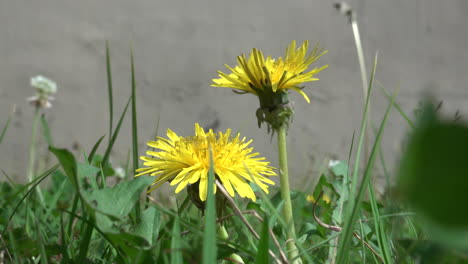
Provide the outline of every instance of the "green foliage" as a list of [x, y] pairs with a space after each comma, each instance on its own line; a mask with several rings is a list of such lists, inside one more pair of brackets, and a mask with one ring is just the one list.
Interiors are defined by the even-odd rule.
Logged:
[[465, 159], [468, 155], [468, 125], [439, 119], [432, 104], [427, 103], [416, 125], [409, 138], [401, 163], [399, 179], [399, 184], [403, 197], [421, 214], [431, 236], [450, 246], [455, 246], [468, 249], [468, 211], [463, 209], [463, 201], [468, 201], [468, 164]]
[[[236, 199], [223, 210], [217, 210], [216, 201], [221, 194], [219, 188], [215, 196], [212, 189], [217, 176], [210, 170], [208, 177], [208, 195], [203, 214], [183, 193], [175, 197], [181, 204], [143, 197], [145, 188], [151, 184], [154, 178], [147, 176], [123, 180], [115, 175], [115, 166], [108, 160], [131, 102], [132, 138], [122, 138], [132, 149], [127, 167], [137, 168], [138, 149], [135, 70], [131, 53], [132, 80], [130, 97], [115, 127], [112, 122], [113, 116], [112, 80], [109, 49], [106, 44], [106, 52], [109, 104], [109, 140], [103, 151], [98, 150], [104, 137], [100, 137], [82, 161], [69, 150], [52, 146], [53, 138], [45, 117], [41, 118], [44, 140], [50, 145], [49, 149], [59, 163], [40, 174], [30, 183], [0, 182], [0, 262], [11, 263], [237, 263], [274, 263], [284, 261], [287, 227], [281, 213], [284, 203], [277, 188], [270, 188], [270, 194], [266, 194], [253, 183], [252, 187], [258, 194], [255, 202]], [[312, 176], [317, 180], [313, 188], [291, 192], [294, 220], [297, 233], [296, 245], [303, 263], [468, 263], [467, 242], [468, 215], [462, 204], [466, 200], [468, 166], [465, 160], [468, 155], [468, 125], [438, 119], [433, 108], [424, 108], [418, 122], [413, 122], [403, 110], [385, 90], [390, 101], [379, 128], [368, 160], [362, 162], [361, 156], [368, 108], [366, 103], [356, 151], [351, 148], [354, 160], [332, 162], [328, 169]], [[372, 180], [379, 172], [374, 168], [390, 109], [395, 109], [408, 122], [409, 136], [399, 169], [399, 185], [395, 188], [387, 188], [384, 195], [377, 194]], [[9, 125], [11, 115], [0, 133], [0, 144]], [[216, 233], [220, 226], [224, 227], [225, 234]], [[42, 182], [41, 192], [35, 191]], [[369, 95], [372, 87], [373, 74], [369, 88]]]

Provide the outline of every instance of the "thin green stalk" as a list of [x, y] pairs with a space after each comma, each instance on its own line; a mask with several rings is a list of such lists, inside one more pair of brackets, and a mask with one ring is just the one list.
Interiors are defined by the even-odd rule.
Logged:
[[355, 41], [360, 68], [361, 74], [362, 83], [363, 87], [363, 92], [366, 99], [367, 97], [367, 90], [368, 82], [367, 73], [364, 56], [362, 44], [358, 27], [355, 13], [353, 12], [351, 15], [351, 24]]
[[386, 232], [385, 233], [384, 223], [381, 219], [379, 210], [375, 195], [374, 189], [373, 185], [371, 181], [369, 181], [368, 186], [369, 196], [369, 200], [371, 204], [372, 214], [373, 212], [375, 230], [377, 238], [378, 245], [382, 254], [385, 264], [389, 264], [393, 263], [391, 256], [391, 252], [389, 243], [389, 239]]
[[288, 241], [287, 243], [288, 257], [291, 260], [295, 260], [291, 263], [301, 263], [301, 261], [298, 257], [298, 251], [295, 242], [296, 237], [295, 233], [295, 229], [293, 219], [292, 206], [290, 194], [289, 177], [288, 171], [287, 148], [287, 124], [283, 123], [279, 128], [277, 132], [278, 136], [279, 167], [280, 187], [281, 195], [284, 202], [283, 211], [283, 217], [287, 228], [286, 232]]
[[[131, 94], [132, 116], [132, 149], [133, 169], [134, 173], [138, 168], [138, 140], [137, 121], [136, 98], [136, 85], [135, 70], [134, 63], [133, 46], [132, 44], [130, 53], [131, 65]], [[140, 207], [140, 200], [138, 199], [135, 205], [135, 215], [138, 222], [140, 221], [141, 214]]]
[[[351, 24], [357, 52], [360, 68], [362, 83], [364, 99], [366, 102], [368, 95], [368, 88], [367, 90], [368, 83], [367, 72], [362, 44], [358, 26], [355, 13], [353, 11], [350, 16], [351, 16]], [[365, 160], [368, 160], [370, 151], [370, 142], [369, 135], [370, 137], [371, 110], [371, 106], [369, 101], [368, 110], [367, 128], [364, 132], [364, 141], [365, 151], [364, 156]]]
[[[18, 252], [17, 242], [14, 234], [13, 229], [8, 229], [8, 233], [9, 243], [10, 245], [9, 250], [12, 252]], [[20, 263], [20, 259], [22, 257], [16, 254], [13, 254], [13, 263], [18, 264]], [[2, 235], [3, 237], [3, 232]], [[5, 230], [7, 230], [6, 228]]]
[[0, 135], [0, 145], [1, 143], [2, 142], [8, 128], [12, 118], [15, 111], [16, 106], [14, 104], [12, 111], [11, 111], [9, 116], [6, 122]]
[[[35, 176], [35, 163], [36, 149], [37, 129], [39, 124], [40, 118], [40, 108], [36, 107], [34, 113], [32, 131], [30, 144], [29, 149], [29, 161], [27, 171], [28, 182], [32, 182], [34, 180]], [[42, 205], [44, 204], [44, 199], [41, 191], [39, 186], [36, 186], [37, 194], [38, 192], [39, 199]]]
[[110, 42], [106, 41], [106, 67], [107, 79], [108, 89], [109, 109], [109, 145], [111, 140], [113, 127], [113, 93], [112, 78], [111, 63], [110, 54], [109, 43]]
[[44, 243], [44, 239], [43, 237], [41, 228], [39, 222], [39, 220], [36, 216], [35, 220], [35, 224], [36, 238], [39, 245], [39, 249], [40, 253], [41, 261], [40, 263], [44, 263], [47, 264], [48, 262], [48, 260], [47, 255]]
[[27, 174], [28, 180], [30, 183], [34, 178], [34, 172], [35, 158], [37, 131], [38, 124], [40, 119], [39, 109], [40, 108], [36, 107], [33, 119], [33, 123], [32, 130], [31, 139], [29, 149], [29, 162], [27, 170]]

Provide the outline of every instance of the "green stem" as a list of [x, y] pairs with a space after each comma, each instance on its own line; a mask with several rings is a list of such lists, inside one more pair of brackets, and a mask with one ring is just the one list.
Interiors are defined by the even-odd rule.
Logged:
[[36, 107], [33, 119], [32, 133], [31, 138], [29, 149], [29, 163], [27, 173], [28, 181], [31, 182], [34, 178], [34, 174], [35, 156], [35, 152], [37, 133], [37, 129], [39, 121], [39, 109], [40, 108]]
[[[369, 82], [368, 81], [364, 55], [359, 29], [356, 18], [355, 12], [350, 13], [351, 24], [352, 28], [359, 61], [362, 82], [363, 88], [364, 101], [368, 100], [367, 99], [368, 93], [368, 86]], [[364, 132], [364, 157], [366, 162], [369, 158], [369, 155], [371, 146], [370, 145], [370, 141], [369, 136], [370, 138], [371, 120], [371, 106], [369, 102], [368, 109], [368, 113], [367, 126]]]
[[287, 123], [284, 121], [277, 131], [278, 135], [279, 168], [280, 185], [281, 195], [284, 202], [283, 211], [283, 217], [285, 221], [287, 230], [287, 234], [288, 244], [287, 242], [288, 256], [289, 260], [293, 260], [292, 263], [301, 263], [301, 261], [298, 257], [298, 251], [295, 242], [296, 237], [295, 233], [295, 229], [293, 219], [292, 206], [290, 194], [289, 177], [288, 171], [287, 150]]
[[[36, 148], [37, 130], [40, 118], [40, 108], [36, 106], [33, 119], [32, 132], [30, 144], [29, 149], [29, 162], [27, 172], [28, 182], [32, 182], [34, 180], [35, 176], [35, 164]], [[36, 186], [39, 198], [39, 199], [42, 203], [44, 201], [43, 196], [40, 190], [39, 186]]]

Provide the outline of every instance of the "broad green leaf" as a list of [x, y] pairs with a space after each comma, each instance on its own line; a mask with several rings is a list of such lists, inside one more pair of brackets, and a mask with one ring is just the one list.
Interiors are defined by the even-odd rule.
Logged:
[[343, 161], [338, 161], [336, 162], [332, 162], [334, 163], [330, 164], [330, 169], [336, 177], [337, 176], [342, 176], [342, 177], [347, 175], [348, 173], [348, 165]]
[[158, 236], [161, 224], [161, 219], [160, 212], [154, 207], [150, 207], [143, 211], [142, 213], [140, 221], [133, 229], [132, 233], [139, 236], [143, 238], [148, 242], [149, 246], [153, 246], [156, 243]]
[[78, 168], [76, 161], [72, 153], [65, 149], [60, 149], [50, 146], [49, 149], [52, 153], [56, 156], [69, 179], [75, 187], [76, 188], [78, 188], [77, 174]]
[[77, 163], [77, 177], [80, 188], [83, 191], [89, 191], [98, 189], [98, 186], [96, 182], [96, 175], [100, 170], [100, 169], [91, 165], [81, 163]]
[[85, 198], [90, 204], [93, 207], [98, 211], [107, 215], [119, 218], [127, 216], [130, 211], [133, 207], [135, 203], [139, 198], [143, 190], [152, 183], [153, 179], [148, 176], [141, 176], [130, 181], [122, 182], [112, 187], [108, 187], [101, 189], [96, 189], [90, 192]]

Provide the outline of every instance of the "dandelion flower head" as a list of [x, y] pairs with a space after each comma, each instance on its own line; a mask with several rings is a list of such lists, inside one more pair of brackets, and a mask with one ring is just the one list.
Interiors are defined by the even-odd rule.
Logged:
[[290, 89], [295, 91], [302, 95], [309, 104], [310, 98], [301, 90], [305, 87], [299, 86], [303, 83], [319, 80], [313, 76], [329, 66], [327, 65], [318, 68], [316, 67], [311, 70], [306, 72], [310, 65], [315, 62], [323, 55], [327, 52], [320, 49], [316, 45], [311, 52], [307, 55], [308, 45], [308, 41], [304, 41], [302, 45], [296, 49], [296, 41], [292, 41], [286, 51], [284, 58], [280, 57], [277, 60], [269, 56], [265, 58], [261, 50], [253, 49], [248, 59], [244, 54], [237, 57], [238, 65], [233, 68], [227, 65], [224, 65], [233, 73], [227, 74], [218, 70], [219, 79], [213, 79], [213, 86], [220, 87], [233, 88], [241, 91], [239, 93], [251, 93], [259, 96], [261, 101], [263, 96], [267, 96], [273, 93], [279, 93], [284, 92]]
[[[277, 174], [264, 157], [258, 157], [260, 153], [252, 153], [253, 149], [248, 147], [252, 140], [247, 141], [238, 134], [234, 137], [231, 136], [231, 128], [224, 133], [215, 134], [211, 129], [207, 132], [196, 122], [194, 136], [186, 137], [179, 136], [171, 130], [167, 130], [168, 139], [159, 137], [154, 141], [150, 141], [146, 144], [155, 150], [146, 151], [147, 156], [142, 156], [144, 168], [139, 168], [135, 177], [146, 174], [157, 177], [153, 183], [154, 187], [150, 191], [154, 190], [168, 180], [172, 186], [177, 185], [175, 193], [179, 192], [189, 185], [199, 185], [199, 197], [201, 201], [205, 201], [207, 196], [208, 174], [210, 167], [210, 148], [212, 155], [215, 176], [233, 198], [236, 192], [242, 197], [246, 197], [256, 201], [256, 196], [248, 182], [253, 182], [268, 194], [268, 184], [275, 184], [269, 177]], [[216, 192], [216, 184], [213, 188]]]

